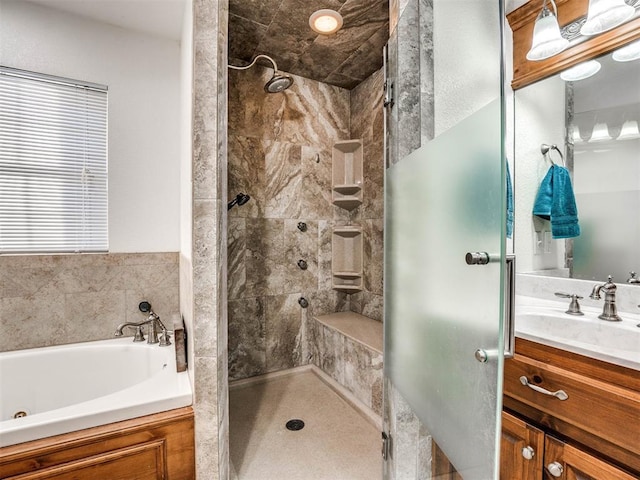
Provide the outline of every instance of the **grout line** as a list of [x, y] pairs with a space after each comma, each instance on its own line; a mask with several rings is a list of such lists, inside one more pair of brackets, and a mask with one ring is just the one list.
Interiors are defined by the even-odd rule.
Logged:
[[235, 390], [245, 388], [280, 378], [294, 375], [311, 370], [312, 366], [310, 365], [303, 365], [305, 366], [295, 367], [290, 369], [273, 372], [253, 377], [233, 381], [229, 383], [229, 390]]

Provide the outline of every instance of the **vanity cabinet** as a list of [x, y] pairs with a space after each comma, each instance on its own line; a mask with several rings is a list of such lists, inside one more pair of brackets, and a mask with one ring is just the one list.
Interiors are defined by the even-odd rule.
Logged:
[[504, 411], [502, 417], [501, 461], [500, 480], [539, 480], [557, 478], [572, 480], [595, 479], [600, 480], [637, 480], [638, 477], [624, 471], [620, 468], [599, 458], [583, 449], [564, 442], [523, 420]]
[[545, 435], [543, 431], [511, 414], [502, 412], [502, 424], [500, 476], [500, 480], [537, 480], [542, 478], [543, 466], [544, 441]]
[[[505, 361], [504, 400], [503, 431], [501, 452], [502, 480], [520, 480], [561, 478], [565, 479], [630, 480], [640, 478], [640, 372], [518, 338], [515, 357]], [[556, 462], [565, 472], [556, 478], [547, 467]], [[535, 451], [530, 461], [523, 457], [523, 449], [529, 446]]]

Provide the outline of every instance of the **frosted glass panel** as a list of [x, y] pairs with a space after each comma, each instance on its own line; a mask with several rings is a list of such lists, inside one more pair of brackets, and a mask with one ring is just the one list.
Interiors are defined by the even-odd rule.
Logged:
[[[485, 480], [497, 478], [498, 412], [501, 406], [502, 357], [496, 353], [501, 350], [503, 290], [501, 281], [504, 246], [504, 181], [500, 100], [495, 100], [454, 126], [387, 170], [386, 188], [385, 271], [385, 373], [410, 404], [464, 480]], [[470, 266], [465, 263], [465, 253], [478, 251], [489, 253], [495, 261], [483, 266]], [[495, 355], [486, 363], [479, 363], [474, 355], [478, 348]]]

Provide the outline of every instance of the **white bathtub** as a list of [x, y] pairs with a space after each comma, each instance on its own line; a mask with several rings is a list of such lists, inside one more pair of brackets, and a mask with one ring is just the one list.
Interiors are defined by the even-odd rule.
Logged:
[[[165, 347], [132, 342], [131, 336], [116, 339], [0, 353], [0, 447], [92, 427], [186, 406], [192, 404], [192, 391], [187, 372], [176, 372], [175, 346]], [[13, 418], [19, 411], [28, 414], [21, 418]]]

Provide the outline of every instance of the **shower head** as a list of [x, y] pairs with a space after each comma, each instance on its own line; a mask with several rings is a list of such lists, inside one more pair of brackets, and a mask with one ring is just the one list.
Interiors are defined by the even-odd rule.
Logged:
[[232, 208], [237, 205], [243, 205], [249, 201], [250, 200], [250, 196], [243, 193], [239, 193], [232, 201], [228, 202], [228, 211]]
[[285, 75], [279, 75], [274, 73], [273, 77], [265, 84], [264, 88], [265, 92], [270, 93], [279, 93], [285, 90], [290, 87], [293, 83], [292, 77]]
[[277, 65], [274, 59], [266, 55], [261, 54], [256, 56], [250, 64], [246, 66], [240, 67], [232, 65], [228, 65], [229, 68], [237, 70], [245, 70], [254, 66], [258, 59], [263, 58], [268, 60], [272, 63], [274, 71], [272, 78], [265, 84], [264, 89], [266, 93], [279, 93], [290, 87], [293, 83], [293, 78], [287, 75], [282, 74], [278, 74], [278, 70]]

